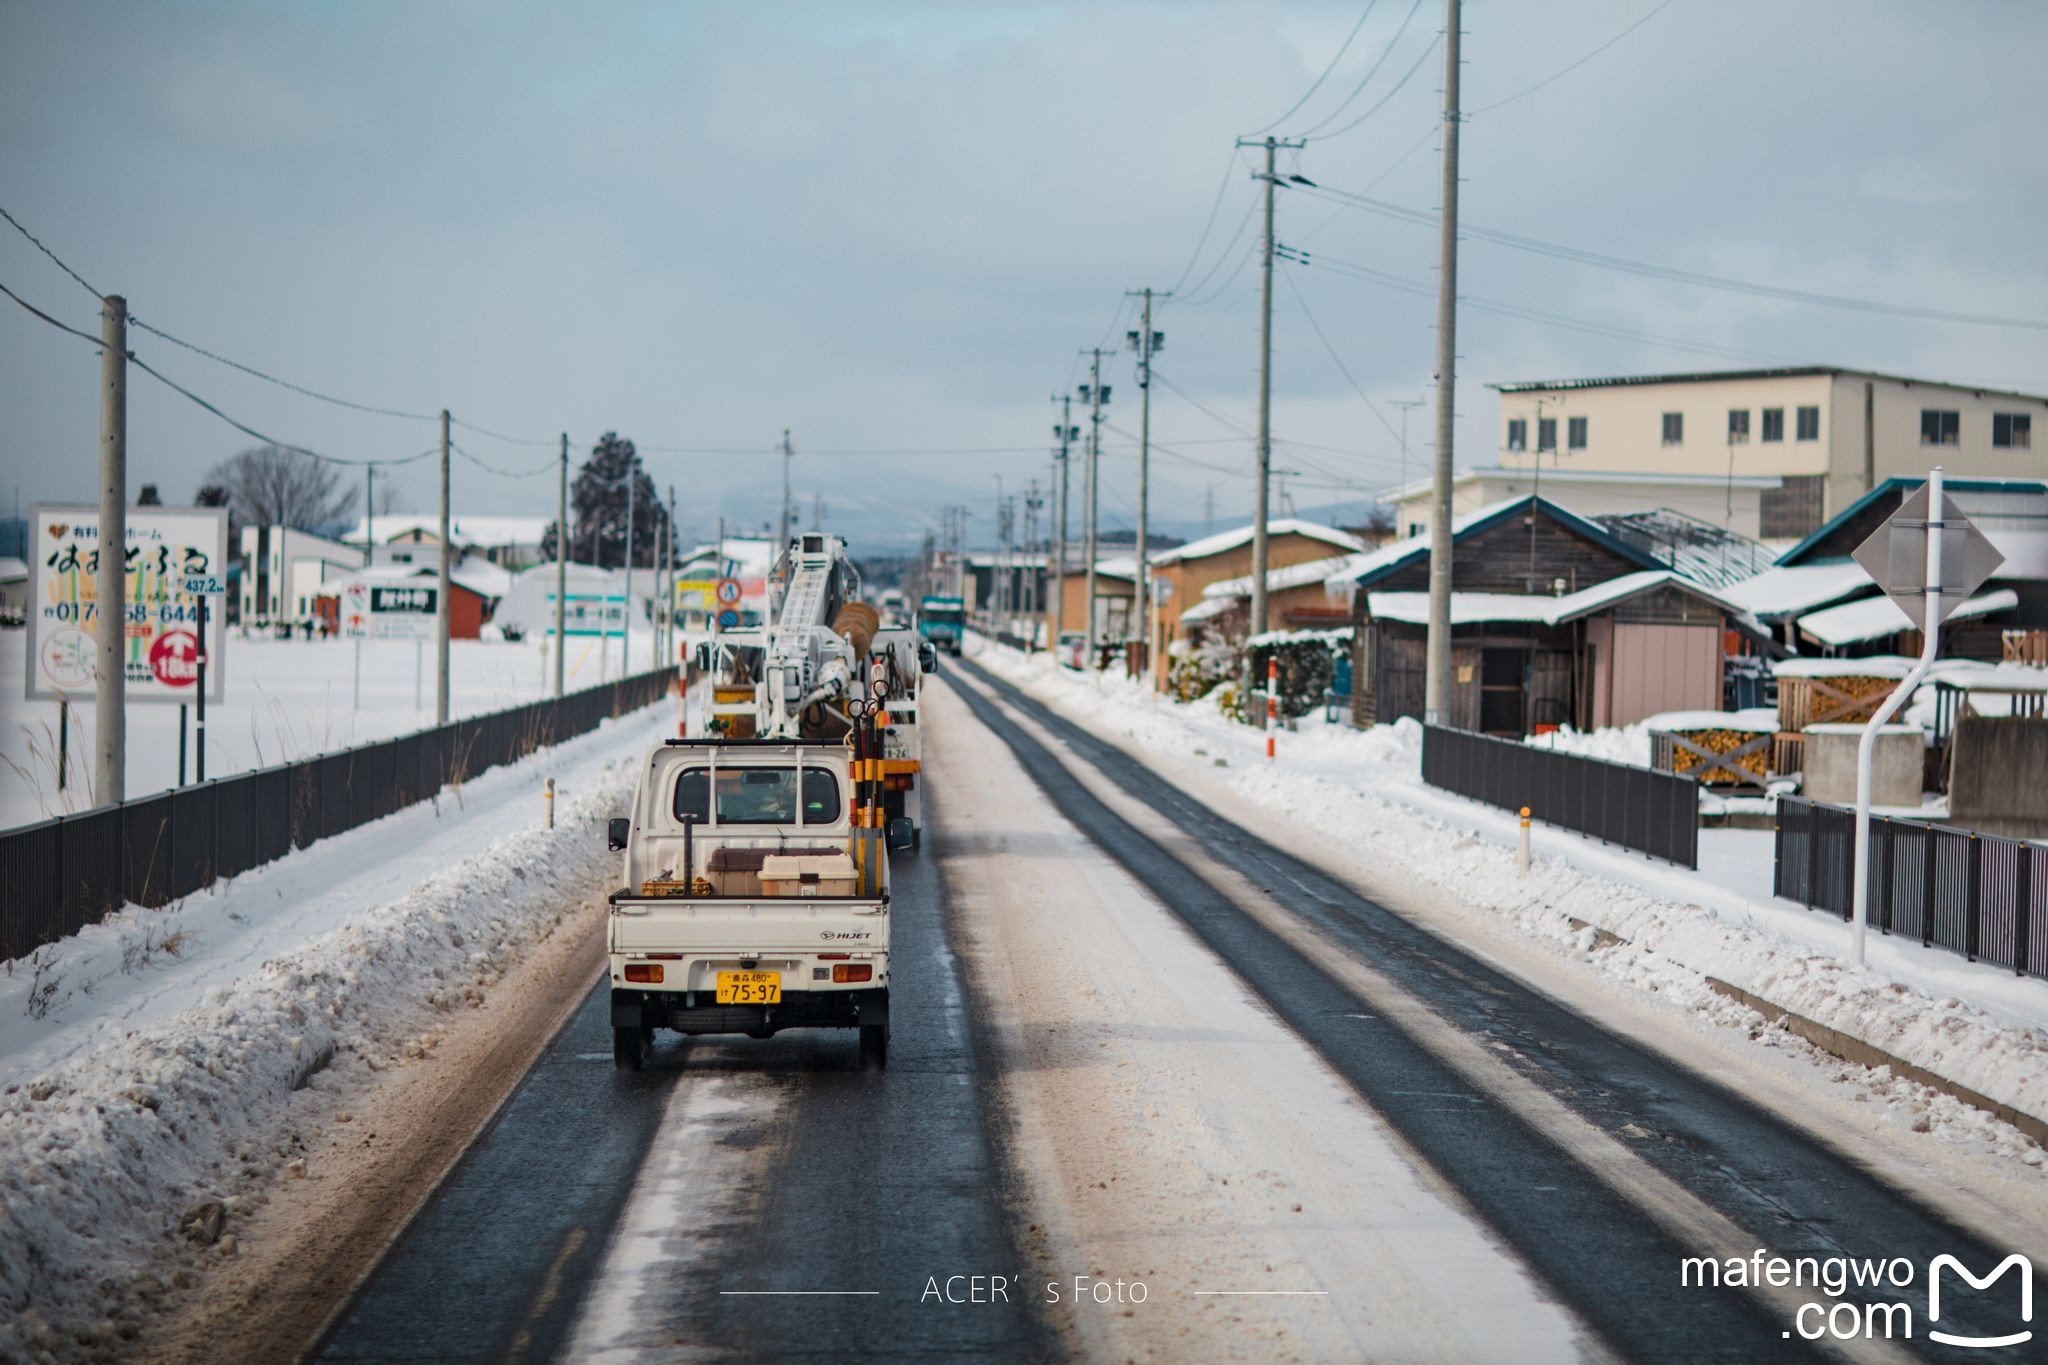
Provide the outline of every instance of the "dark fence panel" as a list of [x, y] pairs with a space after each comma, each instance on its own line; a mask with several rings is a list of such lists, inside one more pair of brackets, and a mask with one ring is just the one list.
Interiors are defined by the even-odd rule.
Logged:
[[1698, 865], [1698, 784], [1691, 778], [1545, 749], [1465, 731], [1425, 725], [1421, 776], [1431, 785], [1513, 812], [1526, 805], [1535, 819], [1691, 868]]
[[[2048, 977], [2048, 845], [1929, 823], [1874, 817], [1871, 823], [1868, 923], [1872, 929], [2013, 969], [2015, 973]], [[1849, 921], [1853, 906], [1854, 810], [1792, 797], [1780, 797], [1775, 838], [1774, 894]]]
[[329, 837], [435, 796], [448, 783], [465, 781], [661, 700], [676, 684], [675, 669], [661, 669], [552, 698], [332, 754], [318, 756], [0, 833], [0, 960], [11, 960], [101, 919], [126, 903], [155, 907]]

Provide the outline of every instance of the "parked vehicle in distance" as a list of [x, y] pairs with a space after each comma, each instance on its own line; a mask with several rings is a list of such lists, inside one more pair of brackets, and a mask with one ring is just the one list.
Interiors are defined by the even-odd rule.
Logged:
[[964, 599], [959, 597], [931, 596], [927, 595], [921, 601], [918, 619], [919, 635], [937, 648], [956, 655], [960, 654], [964, 635], [966, 611]]

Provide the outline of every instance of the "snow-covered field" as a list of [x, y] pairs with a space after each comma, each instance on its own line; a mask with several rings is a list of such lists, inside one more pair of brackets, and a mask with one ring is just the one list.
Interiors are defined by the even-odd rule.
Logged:
[[[431, 726], [435, 701], [434, 648], [398, 639], [361, 642], [361, 685], [356, 699], [356, 642], [231, 637], [228, 644], [225, 700], [208, 708], [207, 776], [215, 778]], [[0, 630], [0, 634], [0, 830], [91, 806], [93, 707], [89, 695], [71, 709], [68, 782], [61, 792], [56, 785], [59, 709], [55, 702], [25, 702], [26, 631]], [[539, 640], [517, 642], [451, 641], [451, 712], [457, 716], [483, 713], [549, 695], [553, 668]], [[128, 762], [126, 784], [130, 798], [168, 789], [178, 780], [179, 707], [137, 703], [127, 708]], [[565, 684], [570, 691], [621, 676], [621, 644], [613, 638], [602, 661], [596, 638], [570, 637]], [[651, 668], [652, 635], [642, 632], [632, 640], [632, 667]], [[196, 773], [196, 753], [188, 753], [188, 778]]]
[[[1420, 728], [1411, 721], [1359, 731], [1306, 718], [1299, 731], [1280, 735], [1278, 762], [1265, 763], [1261, 732], [1224, 718], [1210, 702], [1174, 705], [1118, 677], [1079, 675], [975, 638], [970, 655], [1100, 733], [1141, 750], [1170, 777], [1220, 791], [1317, 833], [1389, 882], [1415, 882], [1472, 910], [1489, 933], [1532, 939], [1589, 964], [1634, 989], [1662, 992], [1709, 1012], [1747, 1013], [1708, 990], [1705, 977], [1718, 978], [2035, 1116], [2048, 1117], [2048, 984], [1896, 939], [1872, 935], [1866, 967], [1846, 965], [1847, 928], [1839, 921], [1770, 896], [1772, 835], [1768, 831], [1702, 830], [1700, 872], [1672, 867], [1553, 828], [1536, 826], [1534, 865], [1526, 878], [1515, 875], [1516, 817], [1429, 787], [1419, 779]], [[2038, 1168], [2048, 1157], [2007, 1126], [1948, 1101], [1936, 1107], [1955, 1124]], [[1603, 948], [1594, 927], [1624, 940]]]
[[[196, 1211], [232, 1231], [268, 1182], [303, 1159], [309, 1133], [387, 1070], [432, 1052], [449, 1012], [477, 1003], [609, 874], [601, 827], [629, 793], [635, 762], [675, 724], [672, 702], [642, 711], [397, 813], [155, 911], [132, 909], [11, 965], [0, 981], [0, 1306], [0, 1360], [116, 1355], [194, 1258], [233, 1246], [185, 1236], [180, 1223]], [[557, 779], [556, 828], [543, 828], [542, 783]]]

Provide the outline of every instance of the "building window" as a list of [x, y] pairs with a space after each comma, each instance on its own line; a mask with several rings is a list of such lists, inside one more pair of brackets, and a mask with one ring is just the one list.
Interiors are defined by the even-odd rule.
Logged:
[[1527, 429], [1526, 419], [1509, 419], [1507, 426], [1507, 450], [1514, 452], [1526, 451]]
[[1924, 409], [1921, 415], [1921, 444], [1926, 445], [1959, 445], [1959, 412], [1952, 410]]
[[1767, 408], [1761, 410], [1761, 441], [1766, 442], [1782, 442], [1784, 438], [1784, 410], [1780, 408]]
[[1588, 418], [1581, 416], [1568, 418], [1567, 431], [1568, 448], [1575, 450], [1584, 450], [1587, 445], [1587, 436]]
[[1817, 440], [1819, 436], [1819, 420], [1820, 414], [1818, 406], [1801, 406], [1796, 411], [1796, 439], [1800, 441], [1810, 441]]
[[1556, 420], [1551, 418], [1541, 418], [1538, 424], [1538, 451], [1556, 451]]
[[1683, 436], [1683, 414], [1679, 412], [1670, 412], [1662, 414], [1662, 443], [1667, 446], [1674, 446], [1682, 444]]
[[1728, 440], [1730, 444], [1747, 443], [1750, 435], [1750, 412], [1746, 409], [1731, 409], [1728, 414]]
[[1993, 415], [1992, 432], [1992, 443], [1995, 448], [2031, 448], [2031, 415], [2023, 413], [1998, 413]]

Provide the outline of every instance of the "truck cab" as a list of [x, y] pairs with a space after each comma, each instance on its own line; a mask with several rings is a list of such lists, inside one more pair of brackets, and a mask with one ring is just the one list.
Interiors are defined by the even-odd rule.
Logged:
[[844, 741], [727, 740], [671, 740], [648, 755], [629, 815], [610, 821], [609, 842], [622, 856], [622, 886], [610, 896], [607, 932], [615, 1064], [637, 1070], [659, 1028], [690, 1035], [737, 1034], [764, 1039], [790, 1027], [857, 1029], [863, 1064], [887, 1064], [890, 906], [880, 762], [857, 759]]
[[920, 636], [937, 648], [958, 656], [961, 651], [965, 625], [966, 609], [964, 599], [959, 597], [926, 596], [921, 601], [918, 619], [918, 629]]

